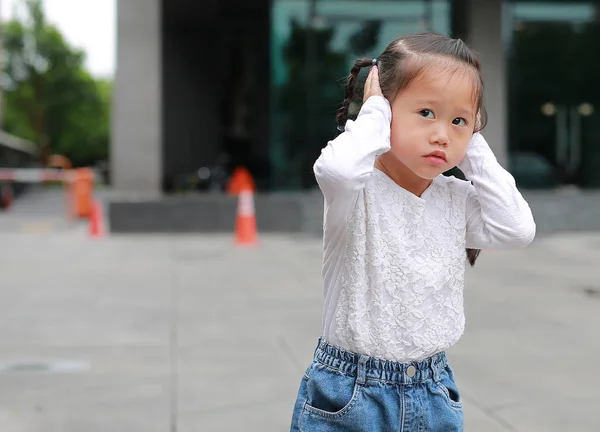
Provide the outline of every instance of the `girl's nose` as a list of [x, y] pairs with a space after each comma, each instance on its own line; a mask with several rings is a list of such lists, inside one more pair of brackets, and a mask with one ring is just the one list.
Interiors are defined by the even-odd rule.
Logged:
[[441, 127], [439, 127], [435, 129], [430, 137], [430, 144], [434, 145], [438, 145], [445, 146], [448, 144], [448, 134], [445, 128]]

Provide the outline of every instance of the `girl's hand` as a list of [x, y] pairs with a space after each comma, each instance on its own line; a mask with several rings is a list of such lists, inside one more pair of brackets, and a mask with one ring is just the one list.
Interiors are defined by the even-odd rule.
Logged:
[[365, 83], [364, 90], [363, 103], [367, 101], [370, 96], [383, 96], [382, 91], [380, 87], [379, 81], [378, 66], [373, 66], [369, 72], [368, 76]]

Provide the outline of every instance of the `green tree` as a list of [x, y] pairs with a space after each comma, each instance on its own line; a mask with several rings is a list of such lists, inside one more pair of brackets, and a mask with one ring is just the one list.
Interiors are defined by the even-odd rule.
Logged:
[[4, 94], [4, 129], [8, 132], [38, 143], [43, 156], [53, 153], [63, 154], [71, 159], [76, 166], [90, 164], [107, 157], [109, 130], [110, 83], [95, 80], [84, 68], [85, 54], [69, 45], [56, 27], [46, 22], [41, 0], [23, 0], [25, 18], [12, 20], [4, 25], [3, 29], [5, 62], [2, 83]]

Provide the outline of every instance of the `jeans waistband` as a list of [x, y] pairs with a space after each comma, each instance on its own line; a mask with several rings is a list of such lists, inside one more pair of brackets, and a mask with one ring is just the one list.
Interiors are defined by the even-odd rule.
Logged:
[[330, 344], [321, 337], [314, 355], [315, 360], [328, 367], [338, 370], [346, 375], [357, 376], [359, 381], [365, 382], [369, 378], [389, 382], [403, 384], [412, 384], [432, 380], [436, 382], [440, 380], [440, 375], [447, 365], [447, 357], [443, 351], [421, 361], [397, 362], [380, 359], [347, 351]]

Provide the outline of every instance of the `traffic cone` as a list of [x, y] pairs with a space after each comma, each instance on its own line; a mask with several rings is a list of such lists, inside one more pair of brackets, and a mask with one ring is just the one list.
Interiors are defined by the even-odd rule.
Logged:
[[100, 238], [104, 236], [104, 230], [103, 217], [102, 206], [98, 200], [94, 200], [91, 205], [89, 219], [89, 233], [90, 237], [95, 238]]
[[0, 208], [6, 210], [11, 207], [13, 200], [13, 194], [12, 185], [8, 184], [6, 184], [1, 186], [0, 191]]
[[254, 194], [252, 190], [248, 189], [244, 189], [239, 194], [236, 220], [235, 233], [236, 237], [235, 242], [237, 246], [253, 246], [258, 243], [254, 201]]
[[227, 187], [228, 194], [233, 195], [238, 195], [241, 191], [246, 190], [255, 191], [255, 186], [254, 181], [251, 174], [246, 168], [242, 167], [237, 167], [234, 171]]

